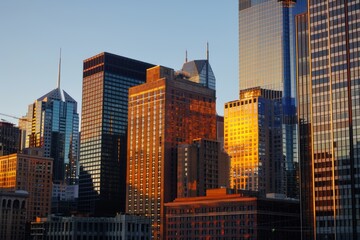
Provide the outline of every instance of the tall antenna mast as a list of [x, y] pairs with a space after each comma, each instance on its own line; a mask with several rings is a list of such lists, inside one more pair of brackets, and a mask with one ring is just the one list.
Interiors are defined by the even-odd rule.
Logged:
[[207, 41], [206, 52], [206, 87], [209, 87], [209, 44]]
[[188, 61], [188, 54], [186, 49], [185, 58], [185, 63], [189, 62]]
[[57, 88], [60, 88], [60, 84], [61, 70], [61, 47], [60, 50], [60, 56], [59, 60], [58, 73]]
[[208, 62], [209, 60], [209, 44], [207, 41], [206, 55], [206, 58]]

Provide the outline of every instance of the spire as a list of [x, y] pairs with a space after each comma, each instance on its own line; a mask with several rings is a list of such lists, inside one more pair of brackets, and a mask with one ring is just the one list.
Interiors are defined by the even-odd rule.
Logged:
[[186, 49], [185, 58], [185, 63], [189, 62], [188, 61], [188, 54]]
[[61, 70], [61, 47], [60, 50], [60, 55], [59, 62], [58, 73], [57, 88], [60, 88], [60, 84]]

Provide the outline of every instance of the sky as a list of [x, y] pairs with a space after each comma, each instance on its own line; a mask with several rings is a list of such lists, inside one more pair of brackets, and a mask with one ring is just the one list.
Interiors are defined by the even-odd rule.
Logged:
[[107, 52], [150, 63], [180, 70], [185, 60], [185, 52], [188, 51], [188, 60], [206, 59], [206, 43], [209, 43], [210, 63], [216, 79], [217, 113], [223, 115], [224, 103], [238, 99], [238, 0], [217, 1], [211, 0], [181, 0], [176, 1], [164, 0], [105, 0], [101, 1], [81, 0], [46, 1], [42, 0], [0, 0], [0, 119], [17, 124], [17, 119], [1, 115], [5, 114], [17, 117], [26, 116], [28, 105], [57, 87], [59, 56], [61, 47], [61, 87], [78, 102], [78, 111], [81, 116], [82, 78], [83, 60], [102, 52]]

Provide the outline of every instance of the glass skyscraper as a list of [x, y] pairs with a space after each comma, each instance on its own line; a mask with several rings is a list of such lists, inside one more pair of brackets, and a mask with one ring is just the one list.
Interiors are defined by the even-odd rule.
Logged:
[[79, 134], [79, 116], [77, 112], [77, 103], [70, 95], [60, 88], [60, 83], [58, 87], [38, 99], [32, 104], [28, 106], [26, 125], [26, 139], [25, 146], [26, 148], [33, 147], [42, 149], [44, 153], [44, 157], [50, 157], [54, 159], [53, 166], [53, 181], [65, 182], [68, 184], [76, 184], [78, 175], [77, 177]]
[[189, 80], [194, 82], [199, 83], [211, 89], [216, 90], [216, 79], [208, 60], [192, 60], [194, 61], [185, 62], [182, 68], [182, 71], [188, 74], [189, 74]]
[[296, 13], [305, 11], [306, 4], [306, 0], [294, 1], [260, 0], [239, 0], [239, 83], [240, 91], [246, 89], [257, 87], [270, 90], [282, 91], [282, 111], [281, 116], [282, 122], [283, 166], [285, 170], [284, 187], [284, 193], [289, 197], [298, 198], [298, 160], [297, 137], [295, 90], [295, 55], [294, 16]]
[[[299, 109], [300, 123], [309, 124], [307, 131], [301, 131], [300, 145], [311, 151], [310, 155], [305, 152], [301, 152], [301, 158], [306, 163], [302, 166], [303, 190], [306, 199], [313, 207], [312, 215], [305, 212], [302, 216], [311, 218], [306, 222], [313, 225], [307, 229], [314, 230], [311, 238], [316, 239], [359, 239], [360, 235], [360, 143], [360, 21], [360, 1], [315, 0], [317, 1], [309, 1], [307, 22], [309, 31], [308, 54], [308, 80], [303, 77], [306, 73], [306, 69], [298, 74], [299, 90], [299, 101], [303, 102], [304, 108]], [[298, 65], [304, 61], [302, 47], [299, 43]], [[304, 29], [298, 28], [299, 40], [304, 33]], [[301, 23], [299, 19], [299, 28]], [[303, 64], [302, 68], [307, 65]]]
[[85, 60], [83, 66], [83, 85], [80, 160], [79, 199], [80, 210], [86, 212], [97, 215], [113, 215], [117, 212], [125, 212], [125, 194], [127, 143], [128, 95], [128, 89], [133, 86], [146, 82], [146, 69], [155, 66], [150, 64], [104, 52]]
[[290, 68], [286, 69], [288, 72], [283, 71], [286, 67], [283, 58], [285, 44], [290, 45], [284, 38], [288, 33], [288, 29], [283, 27], [288, 13], [288, 9], [283, 7], [277, 0], [266, 0], [262, 1], [256, 0], [239, 0], [239, 82], [240, 90], [260, 86], [267, 89], [278, 90], [283, 90], [284, 78], [284, 74], [290, 75]]

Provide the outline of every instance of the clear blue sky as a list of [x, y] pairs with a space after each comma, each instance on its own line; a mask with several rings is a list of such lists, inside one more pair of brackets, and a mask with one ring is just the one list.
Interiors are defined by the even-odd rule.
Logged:
[[[28, 105], [56, 87], [58, 71], [59, 49], [62, 48], [61, 88], [68, 92], [78, 103], [79, 115], [81, 113], [82, 77], [82, 66], [83, 60], [104, 51], [143, 61], [168, 67], [178, 70], [182, 67], [187, 49], [189, 60], [206, 58], [206, 41], [210, 46], [210, 63], [215, 74], [217, 82], [217, 113], [223, 114], [224, 103], [238, 98], [238, 0], [217, 1], [211, 0], [181, 0], [176, 1], [166, 0], [121, 0], [105, 1], [66, 0], [62, 1], [28, 0], [0, 0], [0, 112], [20, 117], [26, 114]], [[0, 119], [5, 119], [17, 124], [17, 120], [0, 115]]]

